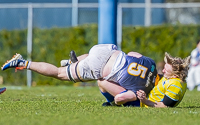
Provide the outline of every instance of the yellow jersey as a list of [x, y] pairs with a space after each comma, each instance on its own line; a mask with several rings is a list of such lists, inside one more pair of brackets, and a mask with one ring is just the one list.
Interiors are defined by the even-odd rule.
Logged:
[[[182, 82], [179, 78], [175, 78], [167, 79], [163, 77], [158, 83], [157, 86], [154, 87], [150, 92], [148, 96], [148, 100], [152, 101], [153, 102], [162, 102], [164, 98], [164, 96], [166, 96], [173, 100], [174, 101], [176, 101], [176, 105], [175, 103], [174, 107], [178, 105], [181, 101], [186, 91], [187, 87], [187, 83]], [[148, 106], [143, 104], [140, 106], [144, 107], [142, 106], [148, 107]]]

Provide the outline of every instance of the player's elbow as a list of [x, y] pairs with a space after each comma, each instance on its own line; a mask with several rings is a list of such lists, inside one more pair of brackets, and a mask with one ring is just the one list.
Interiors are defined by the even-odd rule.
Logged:
[[154, 106], [154, 107], [161, 108], [166, 108], [167, 106], [162, 102], [156, 102]]

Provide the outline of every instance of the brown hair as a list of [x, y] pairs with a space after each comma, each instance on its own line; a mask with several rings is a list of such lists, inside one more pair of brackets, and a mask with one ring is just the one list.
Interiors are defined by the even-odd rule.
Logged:
[[169, 54], [166, 52], [165, 51], [165, 55], [164, 59], [165, 63], [167, 63], [171, 65], [172, 65], [172, 70], [173, 74], [174, 74], [183, 81], [185, 81], [185, 79], [187, 76], [189, 67], [190, 59], [191, 57], [189, 56], [184, 59], [182, 59], [179, 57], [173, 57]]

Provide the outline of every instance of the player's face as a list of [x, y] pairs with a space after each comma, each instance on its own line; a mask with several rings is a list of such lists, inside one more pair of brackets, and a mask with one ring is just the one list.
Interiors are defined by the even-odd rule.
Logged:
[[165, 78], [171, 78], [173, 75], [172, 70], [172, 66], [171, 65], [166, 63], [164, 66], [164, 69], [162, 71], [164, 75]]

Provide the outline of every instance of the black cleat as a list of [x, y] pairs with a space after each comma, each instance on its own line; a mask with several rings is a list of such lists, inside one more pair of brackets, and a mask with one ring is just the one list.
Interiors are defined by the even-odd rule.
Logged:
[[111, 102], [105, 102], [101, 105], [104, 106], [113, 106], [109, 103]]
[[114, 106], [121, 107], [121, 105], [112, 104], [109, 102], [105, 102], [101, 105], [105, 107], [110, 106]]
[[70, 53], [70, 58], [73, 64], [74, 63], [78, 61], [78, 60], [76, 55], [74, 51], [72, 50]]
[[71, 53], [69, 54], [70, 58], [69, 60], [61, 60], [60, 64], [61, 64], [62, 67], [68, 66], [69, 65], [78, 61], [78, 60], [74, 51], [73, 50], [69, 52]]

